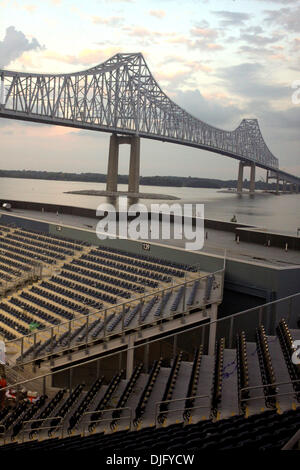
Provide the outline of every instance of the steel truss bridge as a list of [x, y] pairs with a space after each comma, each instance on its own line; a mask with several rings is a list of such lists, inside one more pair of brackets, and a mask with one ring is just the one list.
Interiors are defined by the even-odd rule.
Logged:
[[240, 160], [243, 166], [257, 166], [270, 171], [270, 178], [274, 176], [294, 184], [300, 184], [300, 178], [279, 170], [279, 161], [271, 152], [265, 142], [256, 119], [244, 119], [234, 131], [228, 131], [216, 128], [194, 117], [168, 98], [152, 75], [141, 53], [117, 54], [103, 63], [84, 71], [67, 74], [37, 74], [0, 70], [0, 117], [107, 132], [129, 136], [152, 139], [180, 144], [206, 150]]

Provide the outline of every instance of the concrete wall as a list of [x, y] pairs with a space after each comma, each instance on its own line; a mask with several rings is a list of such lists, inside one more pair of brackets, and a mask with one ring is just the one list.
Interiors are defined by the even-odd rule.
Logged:
[[285, 234], [281, 234], [269, 232], [264, 232], [250, 228], [250, 229], [239, 227], [235, 228], [236, 235], [240, 237], [240, 241], [244, 241], [250, 243], [254, 243], [266, 246], [270, 243], [270, 246], [275, 247], [285, 248], [287, 243], [289, 249], [296, 250], [300, 250], [300, 237], [293, 236]]

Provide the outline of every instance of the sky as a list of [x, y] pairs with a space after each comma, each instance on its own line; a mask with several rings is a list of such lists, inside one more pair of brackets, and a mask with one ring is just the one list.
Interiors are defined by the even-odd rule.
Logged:
[[[300, 87], [300, 0], [119, 0], [0, 0], [0, 69], [42, 73], [66, 73], [83, 70], [98, 64], [119, 52], [142, 52], [155, 79], [170, 98], [195, 116], [215, 126], [228, 130], [234, 130], [243, 118], [257, 118], [266, 143], [279, 162], [281, 169], [300, 176], [300, 103], [292, 99], [295, 84]], [[106, 173], [108, 156], [109, 134], [5, 119], [0, 118], [1, 155], [0, 168], [79, 172], [95, 172]], [[175, 175], [230, 179], [236, 179], [238, 163], [233, 159], [197, 149], [143, 139], [141, 145], [141, 175]], [[119, 174], [128, 174], [129, 146], [120, 146]], [[265, 171], [258, 170], [257, 179], [265, 178]]]

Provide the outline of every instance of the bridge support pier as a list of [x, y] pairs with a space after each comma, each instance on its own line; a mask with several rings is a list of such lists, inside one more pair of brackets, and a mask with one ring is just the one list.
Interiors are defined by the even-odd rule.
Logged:
[[117, 191], [118, 168], [119, 149], [118, 142], [118, 138], [116, 134], [112, 134], [110, 138], [109, 155], [108, 163], [107, 178], [106, 190], [109, 191], [113, 191], [113, 192]]
[[278, 174], [277, 173], [276, 184], [276, 193], [279, 194], [280, 184], [280, 179]]
[[287, 181], [283, 180], [283, 192], [286, 192], [286, 182]]
[[140, 160], [140, 138], [137, 136], [119, 136], [116, 134], [112, 134], [110, 138], [109, 156], [108, 163], [106, 191], [117, 192], [118, 176], [119, 150], [119, 145], [124, 144], [129, 144], [131, 148], [130, 149], [130, 155], [129, 178], [128, 191], [134, 193], [139, 193]]
[[250, 184], [249, 193], [250, 195], [254, 195], [255, 191], [255, 180], [256, 166], [254, 162], [250, 164], [240, 161], [239, 164], [238, 178], [237, 189], [237, 194], [241, 195], [243, 191], [243, 173], [244, 167], [250, 166]]
[[256, 167], [255, 163], [253, 163], [251, 164], [250, 177], [250, 195], [254, 195], [255, 193], [255, 181]]
[[238, 179], [237, 188], [237, 192], [240, 196], [242, 194], [243, 188], [243, 178], [244, 162], [240, 161], [239, 164]]
[[128, 190], [129, 192], [138, 193], [139, 191], [139, 187], [140, 165], [140, 138], [134, 135], [131, 139], [130, 161], [129, 172], [129, 181]]

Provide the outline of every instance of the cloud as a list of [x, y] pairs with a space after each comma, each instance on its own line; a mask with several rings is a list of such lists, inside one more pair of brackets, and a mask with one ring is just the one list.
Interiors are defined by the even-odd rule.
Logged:
[[285, 84], [273, 83], [268, 72], [263, 65], [256, 63], [243, 63], [241, 64], [220, 69], [218, 72], [218, 77], [222, 79], [222, 85], [233, 94], [241, 96], [248, 100], [261, 100], [265, 103], [268, 100], [276, 100], [286, 98], [290, 95], [290, 88]]
[[233, 105], [228, 100], [229, 98], [225, 95], [204, 96], [199, 90], [190, 90], [186, 91], [178, 91], [174, 97], [174, 101], [189, 113], [198, 118], [212, 125], [220, 127], [225, 129], [232, 130], [238, 125], [242, 118], [244, 113], [243, 109]]
[[166, 14], [164, 10], [150, 10], [149, 13], [150, 15], [160, 19], [164, 17], [165, 17]]
[[120, 47], [112, 47], [104, 49], [85, 49], [79, 52], [78, 56], [72, 55], [67, 55], [58, 53], [54, 51], [46, 51], [43, 55], [44, 59], [56, 61], [74, 65], [78, 65], [91, 66], [95, 64], [99, 64], [115, 54], [120, 51]]
[[251, 34], [243, 33], [240, 35], [240, 39], [248, 44], [253, 44], [259, 46], [264, 46], [280, 41], [285, 36], [278, 34], [277, 34], [271, 37], [259, 35], [260, 34]]
[[92, 18], [92, 22], [95, 24], [102, 24], [110, 26], [115, 26], [120, 24], [123, 22], [124, 18], [119, 16], [115, 16], [106, 18], [97, 16], [93, 16]]
[[191, 29], [191, 34], [194, 36], [204, 38], [208, 38], [210, 39], [215, 38], [218, 36], [218, 32], [216, 30], [205, 27], [197, 26]]
[[255, 47], [244, 45], [239, 48], [239, 51], [251, 59], [256, 59], [261, 58], [269, 60], [276, 61], [288, 62], [289, 59], [287, 55], [283, 53], [283, 46], [271, 46], [269, 49], [264, 47]]
[[28, 4], [30, 5], [24, 5], [23, 8], [25, 10], [29, 12], [29, 13], [33, 13], [37, 9], [36, 5], [32, 5]]
[[213, 11], [213, 14], [220, 18], [220, 25], [224, 27], [233, 26], [240, 25], [238, 26], [244, 25], [245, 22], [251, 18], [250, 14], [240, 12], [236, 12], [226, 11], [222, 10], [224, 11]]
[[40, 45], [36, 38], [32, 38], [30, 42], [26, 37], [23, 32], [16, 30], [14, 26], [11, 26], [6, 29], [6, 33], [3, 40], [0, 43], [0, 66], [5, 66], [16, 59], [20, 57], [25, 51], [34, 50], [39, 50], [44, 48]]
[[128, 35], [135, 37], [143, 38], [148, 37], [158, 36], [162, 36], [162, 33], [152, 31], [142, 26], [130, 26], [128, 27], [124, 27], [123, 29], [128, 32]]
[[271, 10], [273, 11], [268, 10], [265, 12], [267, 16], [265, 18], [265, 22], [270, 25], [274, 24], [282, 29], [284, 29], [288, 32], [300, 32], [300, 6], [294, 8], [282, 8], [278, 10]]
[[255, 1], [265, 3], [269, 2], [267, 3], [282, 4], [293, 4], [298, 2], [298, 0], [257, 0]]

